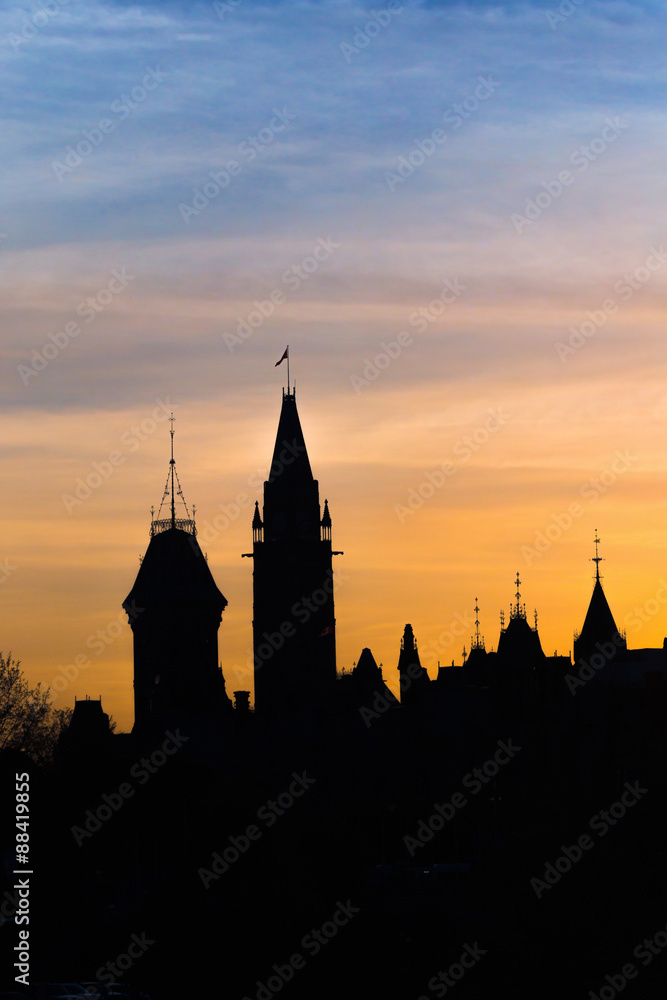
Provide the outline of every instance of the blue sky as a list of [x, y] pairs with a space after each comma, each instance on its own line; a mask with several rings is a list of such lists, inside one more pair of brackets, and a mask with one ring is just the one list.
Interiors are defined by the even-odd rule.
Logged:
[[[34, 640], [24, 610], [45, 600], [45, 561], [56, 575], [65, 550], [72, 554], [62, 594], [75, 594], [83, 632], [116, 613], [145, 540], [145, 512], [161, 491], [165, 442], [156, 432], [81, 509], [68, 513], [61, 496], [165, 397], [178, 407], [181, 479], [204, 517], [239, 494], [249, 475], [270, 458], [284, 371], [273, 366], [289, 342], [311, 462], [349, 532], [346, 546], [378, 578], [358, 578], [366, 615], [389, 652], [407, 619], [427, 637], [471, 598], [467, 557], [476, 552], [498, 569], [487, 602], [496, 606], [506, 576], [508, 600], [519, 548], [623, 447], [639, 455], [631, 473], [533, 569], [536, 592], [551, 602], [564, 574], [585, 563], [596, 517], [618, 541], [618, 563], [636, 558], [638, 579], [656, 543], [649, 526], [664, 522], [664, 300], [667, 266], [646, 270], [645, 261], [665, 240], [665, 9], [657, 3], [560, 3], [529, 3], [407, 3], [388, 17], [385, 4], [336, 2], [111, 4], [50, 1], [51, 14], [37, 2], [0, 11], [0, 52], [5, 80], [0, 198], [4, 444], [4, 480], [13, 484], [5, 511], [8, 556], [21, 568], [2, 585], [12, 644], [44, 681], [72, 654], [72, 620], [54, 607], [55, 643]], [[420, 512], [420, 528], [398, 523], [393, 506], [498, 405], [512, 412], [512, 422], [472, 460], [468, 478]], [[211, 554], [230, 604], [227, 660], [243, 656], [250, 619], [247, 573], [235, 557], [247, 548], [248, 525], [240, 517]], [[358, 525], [381, 509], [387, 531], [411, 565], [394, 566]], [[403, 330], [412, 343], [359, 392], [353, 380]], [[349, 587], [348, 640], [341, 624], [339, 646], [349, 661], [368, 642]], [[232, 351], [225, 339], [277, 290], [282, 302]], [[463, 291], [420, 329], [409, 318], [436, 300], [448, 279]], [[184, 218], [183, 210], [231, 160], [239, 164], [229, 183]], [[586, 584], [576, 605], [554, 603], [553, 641], [576, 624]], [[604, 322], [565, 360], [556, 351], [591, 314]], [[414, 609], [385, 605], [391, 571], [414, 593]], [[336, 247], [292, 288], [283, 276], [309, 261], [322, 240]], [[128, 649], [118, 646], [118, 698], [127, 678]], [[512, 219], [539, 198], [543, 207], [518, 230]], [[643, 266], [629, 299], [617, 286]], [[51, 356], [38, 372], [35, 357], [47, 344]], [[92, 297], [99, 307], [86, 322], [85, 301]], [[624, 528], [643, 519], [642, 537]], [[443, 545], [428, 551], [434, 531]]]
[[[66, 3], [31, 38], [16, 46], [24, 22], [18, 8], [3, 11], [1, 32], [8, 97], [4, 109], [2, 208], [10, 357], [17, 360], [40, 342], [39, 331], [66, 317], [112, 268], [124, 265], [138, 274], [130, 292], [134, 301], [162, 293], [219, 302], [221, 318], [230, 299], [260, 297], [275, 286], [283, 269], [306, 254], [311, 243], [331, 233], [343, 249], [300, 290], [300, 300], [417, 302], [442, 275], [469, 277], [469, 300], [561, 299], [563, 292], [583, 301], [662, 238], [664, 14], [657, 5], [585, 1], [553, 29], [545, 16], [559, 7], [540, 4], [406, 4], [365, 48], [345, 57], [340, 44], [351, 44], [378, 5], [303, 3], [260, 4], [245, 0], [220, 16], [213, 4], [152, 3], [143, 6]], [[95, 377], [110, 357], [116, 367], [112, 319], [103, 317], [106, 344], [70, 362], [56, 389], [35, 381], [29, 390], [10, 377], [5, 405], [47, 408], [88, 404], [81, 374], [95, 382], [97, 406], [118, 403]], [[564, 168], [575, 149], [598, 136], [607, 118], [621, 118], [626, 130], [526, 232], [516, 235], [509, 218]], [[179, 207], [271, 120], [275, 107], [295, 116], [199, 215], [184, 223]], [[392, 192], [385, 177], [442, 123], [448, 108], [474, 94], [480, 76], [495, 81], [497, 88], [457, 129], [445, 124], [446, 141]], [[308, 338], [306, 351], [354, 362], [354, 345], [373, 347], [375, 331], [324, 326], [321, 338]], [[115, 128], [72, 172], [56, 177], [53, 166], [106, 117]], [[219, 345], [215, 322], [187, 332], [187, 355], [213, 365]], [[148, 67], [165, 77], [124, 119], [112, 111], [145, 77]], [[128, 332], [133, 344], [162, 344], [179, 355], [172, 331], [154, 329]], [[21, 295], [24, 288], [48, 298], [47, 316], [34, 315]], [[245, 378], [252, 347], [238, 363], [233, 378]], [[518, 343], [507, 360], [520, 364], [527, 345]], [[124, 384], [135, 393], [130, 356]]]

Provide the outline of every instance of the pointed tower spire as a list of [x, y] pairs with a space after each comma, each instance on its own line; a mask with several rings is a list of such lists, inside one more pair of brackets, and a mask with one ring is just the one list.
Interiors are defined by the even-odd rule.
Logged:
[[253, 542], [262, 542], [263, 522], [259, 510], [259, 505], [257, 500], [255, 503], [255, 509], [252, 523], [253, 535]]
[[[253, 637], [255, 656], [255, 708], [259, 715], [278, 715], [300, 710], [326, 700], [333, 695], [336, 682], [334, 592], [332, 561], [331, 518], [326, 500], [323, 513], [320, 507], [318, 482], [314, 479], [296, 405], [295, 392], [283, 391], [282, 404], [271, 465], [265, 482], [262, 516], [257, 502], [253, 522]], [[278, 648], [267, 640], [275, 635], [283, 640]]]
[[170, 427], [171, 451], [170, 464], [171, 486], [171, 527], [175, 528], [175, 499], [174, 488], [175, 470], [174, 447], [174, 425], [175, 419], [172, 411], [169, 419]]
[[599, 562], [604, 560], [599, 555], [598, 548], [600, 541], [596, 527], [594, 540], [595, 546], [595, 556], [590, 559], [596, 563], [596, 575], [595, 577], [596, 581], [600, 581], [602, 579], [599, 572]]
[[574, 648], [574, 661], [587, 660], [595, 653], [602, 655], [601, 648], [607, 648], [607, 644], [611, 643], [612, 655], [606, 658], [611, 659], [619, 649], [625, 650], [627, 646], [625, 635], [619, 632], [602, 587], [599, 571], [599, 562], [603, 560], [598, 553], [599, 538], [596, 530], [595, 535], [596, 555], [590, 560], [596, 562], [596, 570], [594, 588], [581, 632], [575, 635]]
[[322, 540], [331, 542], [331, 535], [332, 523], [328, 506], [328, 500], [325, 498], [324, 513], [320, 525], [322, 529]]

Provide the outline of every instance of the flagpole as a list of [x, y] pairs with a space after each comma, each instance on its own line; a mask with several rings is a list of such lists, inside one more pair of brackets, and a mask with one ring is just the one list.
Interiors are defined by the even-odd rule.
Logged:
[[290, 371], [289, 364], [290, 366], [289, 353], [289, 345], [287, 345], [287, 359], [288, 381], [288, 396], [290, 393]]

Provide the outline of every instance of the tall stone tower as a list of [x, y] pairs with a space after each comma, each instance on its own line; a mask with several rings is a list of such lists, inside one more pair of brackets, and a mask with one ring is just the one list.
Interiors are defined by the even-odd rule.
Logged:
[[289, 386], [283, 397], [274, 451], [268, 479], [264, 484], [263, 513], [256, 502], [253, 523], [253, 620], [255, 709], [258, 714], [268, 716], [298, 711], [325, 701], [334, 688], [336, 673], [331, 521], [327, 500], [321, 512], [318, 483], [313, 477], [297, 410], [295, 391], [289, 392]]
[[[171, 459], [165, 492], [157, 517], [151, 520], [150, 541], [132, 589], [123, 603], [134, 636], [134, 669], [135, 735], [150, 735], [174, 726], [202, 725], [205, 721], [213, 722], [231, 709], [218, 659], [218, 630], [227, 601], [216, 585], [197, 541], [195, 522], [186, 505], [176, 472], [173, 454], [173, 421]], [[164, 506], [168, 516], [160, 517]]]

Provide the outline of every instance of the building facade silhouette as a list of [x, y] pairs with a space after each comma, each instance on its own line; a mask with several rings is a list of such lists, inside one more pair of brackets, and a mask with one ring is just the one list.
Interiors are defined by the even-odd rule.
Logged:
[[253, 626], [255, 710], [262, 715], [275, 715], [299, 710], [331, 698], [336, 680], [336, 661], [334, 587], [332, 557], [332, 524], [327, 500], [321, 510], [318, 482], [314, 479], [298, 414], [295, 390], [283, 394], [281, 410], [268, 480], [264, 484], [262, 514], [257, 502], [252, 523], [253, 541]]

